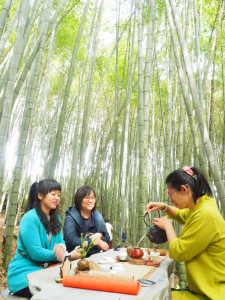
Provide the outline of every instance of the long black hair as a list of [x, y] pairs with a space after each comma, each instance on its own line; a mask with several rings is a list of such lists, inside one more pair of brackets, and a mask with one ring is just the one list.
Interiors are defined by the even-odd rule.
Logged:
[[[176, 170], [169, 174], [167, 178], [166, 179], [166, 184], [175, 189], [179, 191], [180, 191], [181, 187], [181, 185], [188, 185], [191, 189], [193, 193], [193, 197], [195, 204], [197, 200], [201, 196], [205, 195], [212, 196], [212, 192], [210, 187], [205, 177], [199, 169], [195, 167], [191, 167], [190, 170], [193, 171], [193, 174], [187, 170], [180, 169]], [[192, 175], [188, 174], [191, 173]]]
[[34, 208], [35, 208], [38, 215], [41, 221], [45, 228], [47, 233], [52, 232], [53, 236], [54, 235], [61, 231], [61, 225], [58, 216], [58, 208], [50, 210], [50, 223], [45, 213], [42, 211], [41, 206], [41, 202], [39, 198], [38, 197], [38, 193], [42, 194], [44, 197], [50, 192], [55, 190], [60, 191], [61, 191], [61, 186], [56, 180], [50, 179], [46, 179], [39, 181], [32, 184], [29, 192], [28, 205], [26, 211], [28, 211]]
[[[80, 211], [81, 209], [81, 205], [83, 198], [89, 195], [90, 195], [91, 191], [93, 192], [95, 197], [96, 197], [96, 196], [95, 192], [93, 188], [89, 186], [83, 186], [79, 188], [76, 192], [74, 198], [74, 203], [77, 210]], [[95, 205], [93, 209], [93, 210], [96, 209], [96, 203], [95, 201]]]

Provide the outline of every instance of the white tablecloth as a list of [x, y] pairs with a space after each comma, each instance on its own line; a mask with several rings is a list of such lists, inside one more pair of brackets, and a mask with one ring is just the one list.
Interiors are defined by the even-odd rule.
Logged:
[[[57, 266], [36, 272], [30, 273], [28, 276], [29, 287], [33, 295], [32, 300], [36, 299], [55, 300], [70, 300], [74, 299], [79, 300], [128, 300], [136, 299], [141, 300], [171, 300], [171, 295], [169, 286], [168, 271], [168, 267], [173, 261], [167, 257], [161, 262], [159, 267], [155, 270], [149, 278], [150, 279], [156, 282], [155, 286], [146, 287], [142, 287], [138, 295], [131, 295], [99, 291], [65, 287], [61, 284], [57, 284], [55, 281], [55, 278], [60, 277], [59, 274], [60, 266]], [[89, 258], [97, 263], [101, 259], [105, 256], [109, 256], [114, 258], [118, 255], [118, 251], [110, 250], [108, 251], [93, 255]], [[76, 267], [77, 261], [73, 261], [72, 264], [71, 275], [75, 274], [74, 273], [74, 268]]]

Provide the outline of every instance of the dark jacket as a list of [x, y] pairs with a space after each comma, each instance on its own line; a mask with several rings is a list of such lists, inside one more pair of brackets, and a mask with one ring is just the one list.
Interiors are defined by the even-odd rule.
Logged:
[[[70, 207], [66, 212], [65, 222], [63, 227], [64, 233], [64, 239], [66, 243], [67, 249], [69, 252], [73, 250], [77, 246], [81, 245], [81, 236], [82, 230], [84, 223], [83, 218], [78, 210], [74, 207]], [[110, 243], [110, 238], [106, 228], [104, 220], [100, 212], [96, 210], [93, 211], [96, 232], [98, 232], [102, 233], [104, 238], [103, 238], [105, 242]], [[91, 238], [84, 238], [84, 242], [85, 240], [89, 243], [91, 242]]]

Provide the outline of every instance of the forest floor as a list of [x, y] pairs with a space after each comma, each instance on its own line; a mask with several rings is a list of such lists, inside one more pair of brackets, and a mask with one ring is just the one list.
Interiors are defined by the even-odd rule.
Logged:
[[[0, 291], [5, 290], [3, 289], [7, 288], [7, 271], [6, 269], [2, 267], [3, 259], [3, 236], [5, 224], [5, 216], [4, 214], [0, 214]], [[14, 234], [14, 245], [12, 246], [15, 246], [16, 242], [16, 236], [18, 232], [18, 226], [16, 226]]]
[[3, 257], [3, 238], [4, 226], [4, 222], [5, 216], [2, 214], [0, 214], [0, 289], [1, 291], [7, 287], [7, 281], [6, 270], [2, 267]]

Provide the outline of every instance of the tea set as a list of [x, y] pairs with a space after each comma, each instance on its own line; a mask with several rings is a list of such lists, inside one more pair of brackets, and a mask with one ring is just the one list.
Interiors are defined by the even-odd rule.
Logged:
[[[110, 272], [112, 274], [120, 274], [124, 273], [125, 270], [123, 264], [118, 262], [116, 262], [116, 260], [110, 257], [105, 257], [99, 261], [98, 264], [101, 270], [101, 271], [106, 272]], [[127, 254], [126, 255], [127, 257]]]
[[[152, 250], [149, 254], [147, 248], [132, 247], [132, 245], [128, 245], [128, 248], [117, 247], [113, 250], [119, 251], [117, 257], [119, 261], [123, 262], [127, 261], [128, 257], [131, 257], [131, 259], [143, 259], [147, 261], [149, 260], [156, 264], [160, 262], [159, 255], [165, 255], [163, 252], [167, 250], [160, 249], [160, 251]], [[144, 222], [149, 228], [146, 236], [147, 236], [152, 243], [157, 244], [161, 244], [166, 242], [167, 238], [165, 230], [164, 230], [153, 224], [149, 225], [146, 221], [146, 218], [148, 214], [144, 214]], [[112, 257], [105, 257], [98, 262], [100, 269], [104, 272], [110, 272], [113, 274], [122, 274], [125, 270], [123, 264], [115, 261]], [[160, 217], [160, 212], [158, 216]]]

